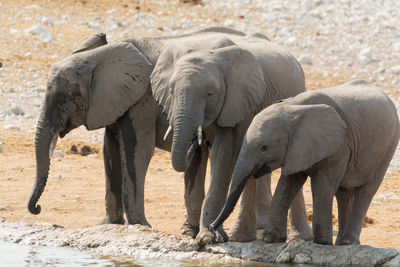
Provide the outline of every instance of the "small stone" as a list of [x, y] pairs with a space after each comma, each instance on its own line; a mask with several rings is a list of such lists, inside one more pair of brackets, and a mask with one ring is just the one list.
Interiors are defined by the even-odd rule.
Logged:
[[303, 65], [311, 65], [313, 64], [312, 59], [311, 57], [307, 55], [304, 55], [299, 58], [299, 62]]
[[160, 167], [156, 167], [156, 171], [163, 172], [163, 169]]
[[358, 57], [359, 62], [365, 65], [366, 65], [372, 62], [372, 48], [368, 47], [361, 50], [357, 57]]
[[236, 20], [230, 19], [226, 20], [225, 19], [224, 26], [229, 27], [234, 27], [236, 22], [234, 21]]
[[390, 68], [390, 72], [396, 75], [400, 74], [400, 65], [395, 65], [397, 66], [392, 66], [394, 67]]
[[292, 37], [288, 38], [285, 42], [285, 44], [288, 46], [294, 46], [298, 45], [298, 42], [296, 38], [295, 37]]
[[2, 141], [0, 141], [0, 153], [3, 153], [4, 151], [4, 147]]
[[21, 116], [25, 114], [23, 110], [19, 107], [17, 106], [13, 106], [11, 109], [11, 110], [14, 115]]
[[60, 150], [55, 150], [53, 154], [54, 157], [59, 158], [63, 158], [64, 156], [64, 152], [63, 152]]
[[3, 65], [1, 61], [0, 63], [0, 67], [1, 69]]
[[53, 20], [51, 18], [47, 17], [43, 17], [42, 19], [42, 23], [46, 25], [52, 26], [53, 24]]
[[3, 126], [5, 127], [4, 128], [8, 130], [22, 131], [21, 130], [19, 127], [8, 124]]
[[86, 156], [94, 153], [93, 149], [89, 146], [85, 145], [84, 146], [83, 145], [79, 151], [79, 154], [82, 156]]

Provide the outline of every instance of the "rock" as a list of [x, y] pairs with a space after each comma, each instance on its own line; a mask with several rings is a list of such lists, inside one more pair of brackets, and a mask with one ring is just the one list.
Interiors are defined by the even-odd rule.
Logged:
[[4, 151], [4, 147], [2, 141], [0, 141], [0, 153], [3, 153]]
[[156, 171], [163, 172], [163, 169], [160, 167], [156, 167]]
[[395, 65], [397, 66], [394, 66], [390, 68], [390, 72], [396, 75], [400, 74], [400, 65]]
[[21, 129], [19, 127], [8, 124], [4, 125], [4, 127], [5, 129], [10, 130], [21, 131]]
[[47, 42], [55, 41], [56, 39], [53, 34], [49, 32], [44, 28], [41, 26], [37, 24], [25, 30], [25, 33], [33, 35], [38, 35], [42, 41]]
[[224, 26], [227, 27], [235, 27], [236, 21], [232, 19], [228, 19], [224, 21]]
[[313, 64], [312, 59], [311, 57], [307, 55], [303, 55], [302, 57], [301, 55], [299, 59], [298, 59], [301, 64], [304, 65], [311, 65]]
[[357, 57], [360, 63], [366, 65], [372, 62], [372, 50], [369, 46], [368, 48], [365, 48], [360, 51]]
[[11, 111], [14, 115], [21, 116], [25, 114], [23, 110], [19, 107], [17, 106], [13, 106], [11, 109]]
[[51, 26], [53, 25], [53, 20], [51, 18], [44, 16], [46, 17], [43, 17], [41, 21], [42, 21], [42, 23], [46, 25]]
[[53, 157], [58, 158], [63, 158], [64, 156], [64, 152], [63, 152], [60, 150], [55, 150], [53, 154]]
[[296, 38], [294, 37], [289, 37], [285, 42], [286, 45], [289, 46], [297, 46], [298, 44], [298, 42]]

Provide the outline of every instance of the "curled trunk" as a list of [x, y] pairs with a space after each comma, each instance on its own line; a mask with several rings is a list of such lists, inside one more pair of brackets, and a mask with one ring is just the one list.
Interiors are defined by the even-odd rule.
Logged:
[[38, 124], [35, 137], [35, 144], [36, 166], [36, 178], [35, 182], [29, 201], [28, 206], [28, 210], [33, 214], [39, 214], [42, 208], [37, 203], [45, 187], [47, 181], [49, 169], [50, 162], [49, 153], [50, 146], [52, 139], [55, 140], [54, 136], [57, 134], [52, 128], [46, 119], [42, 116]]
[[214, 232], [215, 232], [218, 227], [229, 217], [233, 210], [249, 178], [251, 177], [252, 173], [251, 169], [248, 168], [247, 164], [239, 159], [237, 162], [233, 175], [230, 191], [227, 199], [223, 208], [218, 216], [210, 226], [209, 229]]

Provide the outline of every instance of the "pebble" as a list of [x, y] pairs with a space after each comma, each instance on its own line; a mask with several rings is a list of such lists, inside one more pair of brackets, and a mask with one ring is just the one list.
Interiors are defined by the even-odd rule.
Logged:
[[299, 60], [299, 62], [303, 65], [312, 65], [313, 63], [311, 56], [305, 55], [301, 56], [300, 56], [298, 60]]
[[163, 169], [160, 167], [156, 167], [156, 171], [163, 172]]
[[41, 21], [42, 21], [42, 23], [46, 25], [51, 26], [53, 25], [53, 20], [51, 18], [44, 16], [46, 17], [43, 17]]
[[390, 68], [390, 72], [396, 75], [400, 74], [400, 65], [395, 65], [397, 66], [392, 66], [394, 67]]
[[14, 115], [21, 116], [25, 114], [25, 113], [21, 108], [17, 106], [13, 106], [11, 109], [11, 111]]
[[18, 127], [13, 125], [7, 124], [3, 126], [5, 127], [4, 128], [8, 130], [11, 130], [20, 131], [22, 130]]
[[2, 141], [0, 141], [0, 153], [3, 153], [4, 151], [4, 147]]
[[55, 150], [53, 154], [53, 157], [58, 158], [63, 158], [64, 156], [64, 152], [63, 152], [60, 150]]
[[41, 26], [37, 24], [29, 28], [24, 31], [26, 34], [37, 35], [39, 36], [42, 41], [47, 42], [51, 42], [56, 40], [56, 39], [52, 33], [47, 31], [46, 29]]

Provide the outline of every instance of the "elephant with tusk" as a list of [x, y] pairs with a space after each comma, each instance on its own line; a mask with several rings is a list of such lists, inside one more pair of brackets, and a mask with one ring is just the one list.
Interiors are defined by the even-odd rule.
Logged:
[[[300, 64], [290, 53], [275, 44], [261, 34], [216, 36], [213, 40], [209, 40], [207, 49], [194, 50], [192, 44], [181, 43], [179, 47], [174, 45], [166, 47], [160, 55], [150, 79], [153, 95], [167, 116], [173, 132], [171, 159], [173, 168], [178, 171], [186, 171], [193, 160], [193, 145], [206, 143], [210, 148], [211, 178], [210, 186], [202, 207], [200, 222], [200, 232], [195, 239], [201, 244], [214, 242], [214, 235], [208, 229], [208, 225], [216, 218], [226, 198], [234, 164], [238, 155], [246, 131], [253, 117], [265, 107], [283, 98], [294, 96], [305, 91], [305, 83], [304, 74]], [[257, 218], [262, 222], [268, 211], [268, 204], [260, 212], [260, 208], [243, 209], [236, 224], [230, 233], [230, 240], [247, 241], [256, 238]], [[312, 239], [312, 234], [306, 216], [303, 195], [301, 191], [292, 206], [291, 215], [293, 229], [305, 239]], [[270, 175], [264, 173], [258, 181], [248, 186], [270, 191]], [[252, 203], [263, 199], [267, 204], [271, 198], [271, 193], [254, 196], [245, 194], [243, 201], [254, 207]], [[229, 238], [221, 226], [217, 229], [225, 242]]]
[[[174, 56], [178, 57], [186, 53], [205, 49], [213, 49], [225, 45], [224, 40], [228, 38], [243, 38], [243, 33], [226, 28], [215, 27], [179, 36], [128, 39], [108, 44], [105, 34], [98, 34], [90, 38], [75, 50], [73, 54], [54, 64], [51, 69], [47, 85], [45, 99], [37, 126], [35, 141], [36, 165], [36, 178], [28, 205], [28, 210], [33, 214], [39, 214], [42, 208], [37, 204], [46, 184], [50, 165], [50, 158], [58, 137], [62, 138], [72, 130], [84, 124], [89, 131], [105, 127], [104, 146], [104, 163], [106, 175], [106, 215], [102, 223], [124, 223], [126, 218], [128, 224], [150, 225], [144, 213], [144, 186], [146, 172], [155, 147], [171, 151], [172, 137], [168, 137], [168, 132], [173, 129], [151, 93], [150, 76], [161, 55], [172, 47], [176, 47]], [[187, 219], [182, 228], [183, 233], [195, 237], [198, 232], [201, 208], [204, 196], [204, 182], [209, 148], [203, 141], [204, 135], [201, 127], [197, 132], [196, 140], [192, 142], [191, 156], [193, 160], [185, 171], [185, 200]], [[261, 206], [266, 206], [265, 201]]]

